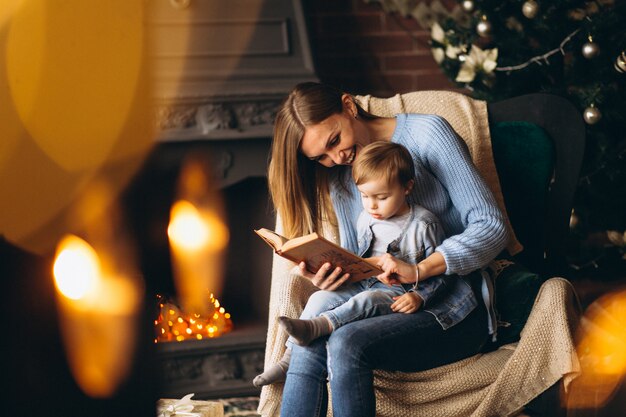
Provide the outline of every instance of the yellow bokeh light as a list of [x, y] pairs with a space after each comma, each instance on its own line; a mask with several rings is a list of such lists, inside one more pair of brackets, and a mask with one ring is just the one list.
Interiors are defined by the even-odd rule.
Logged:
[[93, 248], [85, 241], [73, 235], [68, 235], [60, 242], [59, 247], [53, 268], [53, 272], [56, 286], [63, 295], [71, 299], [77, 300], [83, 298], [96, 287], [99, 271], [99, 260], [97, 255]]
[[79, 170], [102, 163], [112, 149], [128, 117], [139, 79], [143, 56], [143, 26], [128, 23], [143, 21], [142, 2], [115, 1], [99, 2], [96, 8], [92, 2], [59, 0], [30, 0], [23, 2], [14, 14], [8, 37], [6, 54], [8, 79], [12, 98], [20, 118], [27, 130], [43, 151], [59, 165], [70, 171]]
[[67, 235], [59, 242], [53, 267], [54, 282], [57, 289], [57, 305], [61, 330], [70, 369], [77, 383], [86, 394], [95, 398], [104, 398], [112, 396], [130, 371], [136, 338], [137, 316], [141, 304], [142, 284], [136, 280], [127, 277], [120, 271], [107, 268], [107, 253], [101, 251], [99, 255], [93, 247], [83, 239], [73, 235]]
[[567, 400], [568, 408], [600, 409], [606, 405], [616, 393], [626, 377], [626, 290], [621, 290], [603, 295], [589, 306], [581, 320], [577, 335], [577, 351], [581, 366], [581, 374], [572, 382]]
[[13, 243], [37, 253], [48, 254], [67, 230], [77, 230], [77, 225], [65, 222], [72, 204], [97, 179], [110, 181], [113, 189], [109, 199], [114, 199], [140, 167], [147, 152], [154, 144], [154, 118], [150, 100], [151, 79], [145, 20], [146, 2], [119, 0], [92, 2], [80, 0], [3, 0], [0, 10], [0, 125], [3, 129], [0, 144], [0, 197], [6, 202], [0, 221], [0, 233]]

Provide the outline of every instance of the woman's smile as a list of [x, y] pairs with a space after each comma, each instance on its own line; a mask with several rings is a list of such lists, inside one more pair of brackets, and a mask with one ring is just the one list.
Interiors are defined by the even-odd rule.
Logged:
[[354, 146], [351, 151], [351, 152], [346, 159], [345, 158], [344, 164], [349, 165], [351, 165], [353, 162], [355, 158], [356, 154], [356, 146]]

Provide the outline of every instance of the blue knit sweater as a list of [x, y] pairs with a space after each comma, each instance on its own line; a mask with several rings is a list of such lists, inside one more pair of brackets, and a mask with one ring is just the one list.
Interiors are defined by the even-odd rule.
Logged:
[[[503, 215], [497, 206], [495, 199], [473, 164], [465, 144], [457, 135], [445, 119], [435, 115], [413, 114], [398, 114], [396, 118], [396, 127], [391, 140], [405, 146], [413, 157], [415, 165], [416, 183], [409, 198], [432, 212], [440, 219], [447, 237], [435, 251], [442, 253], [447, 265], [446, 274], [464, 275], [484, 267], [505, 248], [508, 238]], [[352, 251], [357, 252], [356, 224], [358, 216], [362, 209], [360, 195], [351, 177], [351, 168], [346, 166], [333, 168], [330, 185], [332, 199], [338, 221], [341, 245]]]

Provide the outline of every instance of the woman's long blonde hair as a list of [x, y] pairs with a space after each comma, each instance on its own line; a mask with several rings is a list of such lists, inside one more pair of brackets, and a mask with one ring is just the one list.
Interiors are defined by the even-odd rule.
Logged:
[[[334, 87], [320, 83], [309, 82], [298, 84], [284, 101], [276, 116], [268, 174], [269, 189], [275, 208], [281, 217], [284, 235], [289, 238], [309, 233], [322, 231], [322, 222], [327, 221], [336, 226], [336, 221], [330, 198], [328, 178], [331, 169], [310, 160], [300, 152], [300, 146], [306, 127], [319, 123], [332, 115], [341, 113], [343, 109], [342, 97], [344, 93]], [[363, 110], [360, 106], [356, 105], [358, 115], [365, 119], [371, 119], [375, 117]]]

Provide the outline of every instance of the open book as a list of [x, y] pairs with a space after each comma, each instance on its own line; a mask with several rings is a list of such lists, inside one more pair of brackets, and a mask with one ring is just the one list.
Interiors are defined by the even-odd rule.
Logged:
[[276, 254], [297, 263], [304, 261], [309, 272], [316, 273], [325, 262], [329, 262], [334, 267], [341, 267], [344, 273], [350, 273], [349, 282], [357, 281], [377, 275], [384, 271], [362, 258], [315, 233], [291, 239], [286, 238], [269, 229], [263, 228], [254, 231], [273, 248]]

